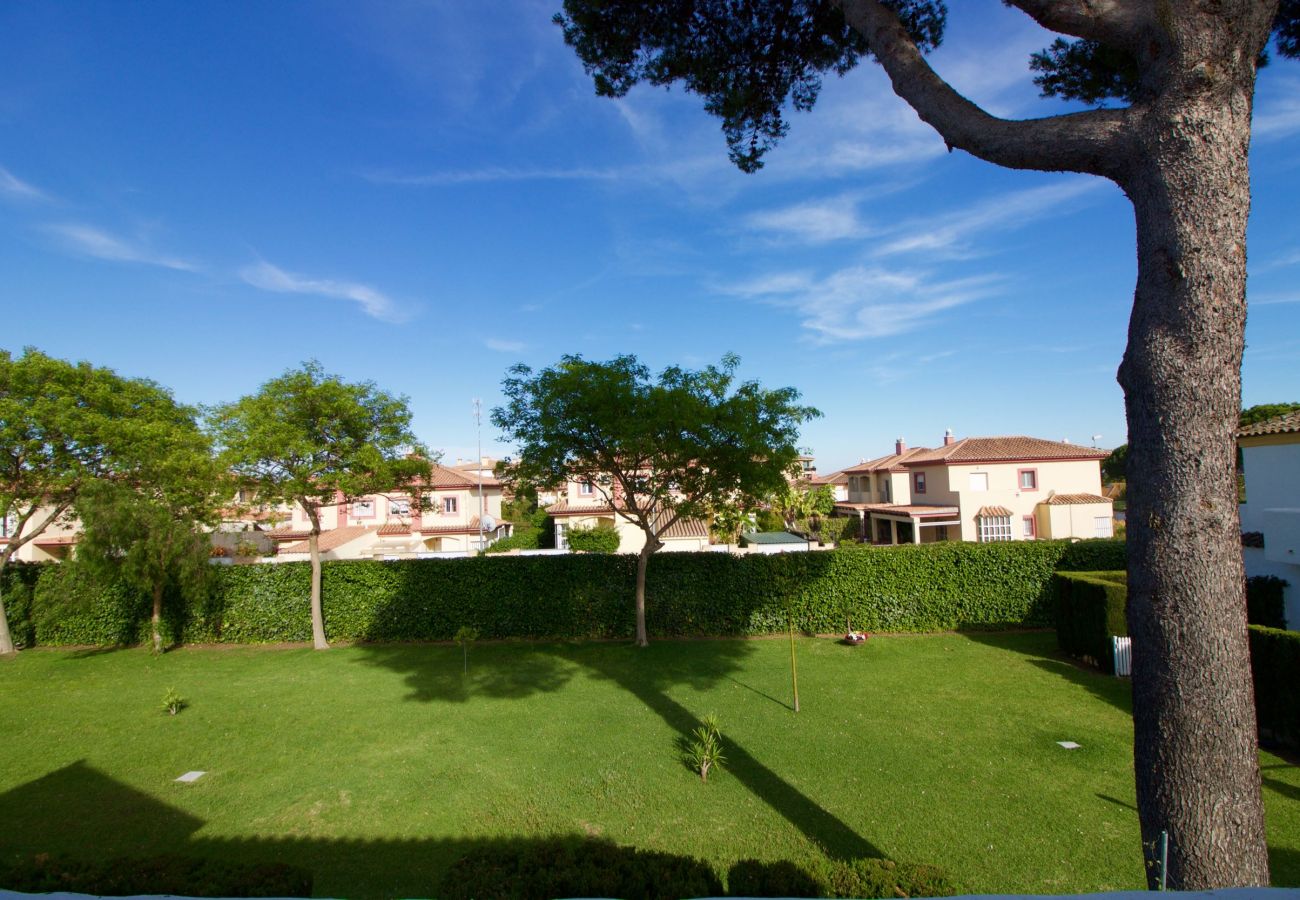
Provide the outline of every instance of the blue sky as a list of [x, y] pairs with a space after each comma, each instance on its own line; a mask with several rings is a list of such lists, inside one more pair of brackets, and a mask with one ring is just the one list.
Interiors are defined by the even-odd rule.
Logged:
[[[1131, 208], [1112, 184], [1086, 177], [1003, 171], [945, 147], [892, 93], [874, 65], [827, 82], [815, 111], [793, 116], [791, 134], [756, 176], [730, 168], [718, 124], [690, 94], [642, 87], [620, 102], [599, 98], [550, 19], [558, 0], [371, 4], [8, 3], [0, 7], [0, 348], [29, 346], [159, 380], [189, 404], [232, 400], [303, 359], [409, 396], [419, 436], [450, 459], [474, 455], [473, 396], [493, 406], [507, 365], [545, 366], [567, 352], [599, 359], [630, 351], [651, 365], [702, 365], [736, 351], [743, 375], [773, 386], [793, 385], [826, 415], [803, 432], [823, 472], [890, 450], [895, 437], [931, 446], [951, 427], [959, 436], [1018, 433], [1112, 446], [1125, 440], [1122, 396], [1113, 378], [1124, 344], [1135, 271]], [[1300, 232], [1293, 223], [1300, 192], [1300, 65], [1277, 61], [1259, 79], [1254, 150], [1245, 404], [1300, 399]], [[1026, 59], [1052, 37], [995, 0], [955, 4], [936, 68], [966, 94], [1002, 116], [1045, 115], [1065, 107], [1036, 97]], [[484, 450], [509, 453], [485, 420]]]

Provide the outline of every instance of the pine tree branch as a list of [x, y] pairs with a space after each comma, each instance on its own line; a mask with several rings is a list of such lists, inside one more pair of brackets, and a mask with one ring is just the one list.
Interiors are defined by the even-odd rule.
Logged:
[[1124, 151], [1130, 112], [1126, 109], [1101, 109], [1036, 119], [1010, 120], [997, 118], [964, 97], [934, 72], [893, 12], [877, 0], [831, 0], [840, 6], [851, 26], [861, 34], [891, 80], [894, 91], [942, 136], [949, 149], [960, 149], [992, 163], [1014, 169], [1081, 172], [1119, 180], [1123, 177], [1123, 161], [1131, 155]]
[[1098, 41], [1117, 48], [1133, 49], [1148, 25], [1154, 21], [1155, 10], [1149, 0], [1004, 0], [1005, 3], [1021, 10], [1046, 29], [1075, 37]]

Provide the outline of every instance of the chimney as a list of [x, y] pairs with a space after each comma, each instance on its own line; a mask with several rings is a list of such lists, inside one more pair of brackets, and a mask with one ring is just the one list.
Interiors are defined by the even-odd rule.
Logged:
[[956, 441], [952, 429], [948, 428], [945, 432], [943, 444], [946, 446], [950, 445]]
[[896, 439], [896, 454], [900, 455], [906, 451], [907, 447], [903, 438], [901, 437]]

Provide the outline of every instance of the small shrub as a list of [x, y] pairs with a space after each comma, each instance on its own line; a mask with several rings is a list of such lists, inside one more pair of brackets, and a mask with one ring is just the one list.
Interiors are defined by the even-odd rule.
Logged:
[[633, 900], [722, 896], [722, 884], [713, 868], [703, 861], [689, 857], [622, 847], [607, 841], [572, 838], [557, 838], [502, 844], [496, 843], [468, 853], [448, 869], [435, 895], [443, 900], [548, 900], [564, 897], [616, 897]]
[[781, 515], [771, 509], [766, 510], [760, 510], [756, 513], [755, 518], [756, 527], [759, 532], [779, 532], [785, 530], [785, 522]]
[[480, 637], [479, 632], [476, 628], [466, 625], [462, 625], [457, 631], [454, 637], [455, 642], [462, 646], [464, 661], [464, 671], [467, 675], [468, 669], [468, 646]]
[[161, 703], [162, 711], [172, 716], [176, 716], [188, 705], [184, 698], [176, 691], [174, 687], [169, 687], [163, 696]]
[[170, 895], [197, 897], [310, 897], [314, 880], [310, 872], [281, 863], [241, 863], [175, 856], [161, 856], [149, 858], [120, 858], [92, 863], [41, 854], [21, 860], [7, 869], [0, 863], [0, 885], [9, 890], [30, 893], [68, 892], [103, 896]]
[[709, 772], [716, 767], [720, 767], [725, 761], [721, 746], [721, 738], [716, 715], [710, 714], [702, 718], [702, 724], [692, 732], [692, 737], [686, 740], [684, 751], [686, 760], [692, 769], [700, 774], [701, 780], [707, 783]]
[[614, 553], [618, 551], [621, 541], [620, 534], [615, 526], [602, 524], [587, 528], [572, 528], [565, 533], [569, 549], [580, 552], [603, 553]]

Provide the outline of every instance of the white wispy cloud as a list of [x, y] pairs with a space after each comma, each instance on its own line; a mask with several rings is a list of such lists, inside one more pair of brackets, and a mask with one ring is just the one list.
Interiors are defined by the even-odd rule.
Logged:
[[815, 244], [866, 237], [872, 231], [858, 214], [855, 195], [845, 195], [825, 200], [803, 203], [779, 209], [755, 213], [746, 217], [743, 223], [749, 229]]
[[795, 310], [813, 343], [821, 344], [890, 336], [912, 330], [934, 319], [939, 313], [984, 297], [993, 292], [1001, 277], [991, 274], [951, 280], [935, 280], [925, 273], [887, 270], [877, 267], [851, 266], [819, 279], [805, 272], [777, 273], [722, 289], [726, 293]]
[[526, 344], [520, 341], [489, 338], [483, 343], [487, 348], [494, 351], [506, 353], [517, 353], [521, 352], [526, 348]]
[[1252, 123], [1252, 136], [1256, 139], [1267, 140], [1287, 136], [1300, 130], [1300, 79], [1286, 79], [1283, 83], [1285, 87], [1281, 92], [1271, 92], [1267, 98], [1262, 96], [1258, 98]]
[[1050, 185], [999, 195], [965, 208], [916, 219], [903, 223], [898, 229], [898, 235], [873, 250], [876, 256], [887, 256], [923, 251], [928, 256], [966, 257], [972, 255], [972, 241], [993, 232], [1017, 229], [1045, 216], [1065, 210], [1085, 196], [1101, 189], [1105, 183], [1100, 179], [1082, 177]]
[[140, 240], [132, 240], [115, 235], [96, 227], [80, 223], [62, 223], [42, 226], [42, 230], [54, 237], [65, 250], [74, 254], [110, 261], [142, 264], [181, 271], [196, 272], [200, 267], [192, 261], [159, 253]]
[[30, 201], [48, 200], [49, 198], [47, 194], [34, 186], [20, 179], [4, 166], [0, 166], [0, 197], [6, 197], [14, 199]]
[[288, 272], [268, 262], [263, 261], [244, 267], [238, 272], [243, 281], [257, 288], [271, 292], [300, 294], [353, 301], [369, 316], [386, 322], [402, 322], [410, 317], [389, 297], [373, 287], [360, 283], [305, 276]]

